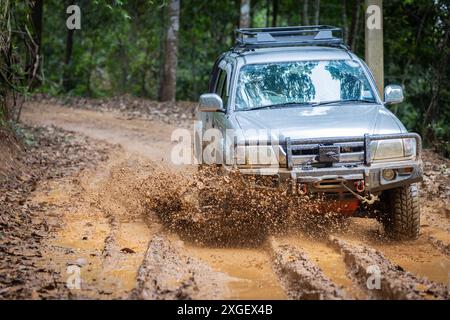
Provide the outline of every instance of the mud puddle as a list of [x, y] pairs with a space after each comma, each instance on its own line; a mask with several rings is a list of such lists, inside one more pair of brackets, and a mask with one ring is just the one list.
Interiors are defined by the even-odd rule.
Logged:
[[226, 283], [229, 281], [228, 275], [214, 270], [208, 265], [194, 256], [188, 255], [181, 241], [173, 241], [159, 233], [150, 240], [147, 251], [138, 272], [136, 286], [129, 298], [158, 300], [173, 299], [183, 300], [192, 299], [222, 299], [228, 296]]
[[[50, 266], [61, 274], [60, 281], [67, 285], [66, 281], [73, 278], [74, 273], [78, 274], [80, 281], [80, 286], [75, 285], [69, 292], [69, 298], [90, 298], [113, 299], [124, 298], [135, 288], [137, 272], [147, 249], [147, 246], [153, 231], [134, 203], [134, 199], [128, 195], [132, 190], [129, 184], [123, 183], [120, 168], [125, 155], [119, 151], [115, 156], [115, 160], [108, 163], [96, 171], [87, 171], [68, 181], [55, 183], [49, 187], [50, 191], [38, 190], [34, 197], [36, 201], [44, 202], [54, 205], [59, 224], [55, 229], [52, 237], [46, 243], [44, 256], [41, 263]], [[128, 192], [122, 192], [121, 188], [125, 189], [130, 188]], [[75, 272], [73, 266], [79, 268]]]
[[268, 245], [271, 252], [273, 263], [273, 267], [277, 274], [285, 290], [292, 299], [305, 300], [339, 300], [348, 298], [341, 287], [329, 279], [316, 264], [312, 262], [309, 256], [302, 250], [295, 247], [290, 244], [279, 244], [274, 238], [270, 238]]
[[316, 264], [324, 274], [327, 277], [337, 285], [342, 288], [347, 298], [352, 299], [367, 299], [366, 295], [358, 286], [354, 284], [349, 275], [342, 255], [333, 248], [327, 244], [327, 239], [322, 237], [313, 237], [304, 233], [291, 231], [286, 235], [276, 237], [276, 241], [280, 244], [285, 245], [289, 244], [297, 249], [306, 253], [312, 263]]
[[71, 296], [75, 298], [100, 298], [104, 299], [115, 298], [122, 298], [135, 288], [137, 272], [146, 251], [151, 232], [144, 221], [136, 221], [125, 223], [120, 223], [115, 234], [115, 250], [106, 250], [105, 245], [111, 233], [111, 227], [107, 218], [100, 212], [91, 211], [87, 212], [79, 210], [75, 212], [67, 212], [64, 218], [64, 223], [56, 234], [54, 239], [48, 242], [45, 257], [51, 261], [45, 262], [50, 264], [52, 268], [58, 270], [62, 276], [61, 281], [66, 281], [70, 277], [69, 266], [78, 266], [81, 283], [81, 287], [72, 289]]
[[368, 296], [374, 299], [442, 299], [447, 300], [449, 297], [448, 285], [431, 281], [426, 278], [419, 277], [409, 272], [405, 271], [402, 267], [391, 262], [384, 254], [377, 250], [367, 246], [352, 243], [330, 235], [329, 241], [344, 257], [344, 261], [353, 280], [360, 285], [361, 289], [365, 290]]
[[285, 293], [271, 267], [272, 263], [269, 255], [264, 249], [258, 248], [213, 248], [185, 243], [185, 248], [188, 254], [198, 258], [205, 262], [215, 270], [221, 272], [225, 273], [231, 277], [228, 284], [229, 292], [227, 299], [271, 299], [278, 300], [287, 298]]
[[426, 235], [422, 234], [416, 241], [405, 241], [401, 242], [393, 241], [385, 237], [381, 227], [374, 219], [364, 219], [352, 218], [350, 221], [349, 232], [342, 232], [337, 235], [350, 243], [367, 245], [381, 251], [388, 259], [402, 268], [420, 277], [424, 277], [432, 281], [449, 284], [450, 263], [450, 259], [446, 256], [434, 245], [429, 240]]

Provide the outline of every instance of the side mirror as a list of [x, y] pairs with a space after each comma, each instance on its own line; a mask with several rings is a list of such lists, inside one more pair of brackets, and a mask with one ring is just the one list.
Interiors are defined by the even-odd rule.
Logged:
[[214, 93], [205, 93], [200, 96], [199, 103], [199, 110], [203, 112], [217, 112], [224, 111], [223, 104], [221, 97]]
[[389, 105], [390, 104], [397, 104], [403, 102], [404, 98], [403, 90], [401, 86], [397, 85], [387, 85], [384, 91], [384, 99], [385, 104]]

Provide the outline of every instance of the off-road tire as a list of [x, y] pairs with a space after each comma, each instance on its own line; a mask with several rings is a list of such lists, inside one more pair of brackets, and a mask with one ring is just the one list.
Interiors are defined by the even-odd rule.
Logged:
[[420, 229], [420, 212], [418, 188], [416, 184], [409, 185], [394, 189], [385, 191], [385, 204], [386, 212], [382, 220], [386, 232], [389, 237], [396, 240], [413, 240], [418, 238]]

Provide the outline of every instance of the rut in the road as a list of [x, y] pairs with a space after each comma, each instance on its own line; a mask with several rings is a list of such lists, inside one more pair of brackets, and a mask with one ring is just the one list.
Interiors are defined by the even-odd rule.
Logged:
[[163, 236], [159, 235], [153, 238], [150, 242], [143, 262], [138, 272], [136, 289], [132, 293], [130, 297], [134, 299], [157, 300], [178, 299], [176, 300], [197, 299], [219, 299], [224, 297], [226, 292], [226, 284], [228, 277], [224, 274], [212, 270], [209, 266], [198, 260], [183, 254], [181, 248]]
[[289, 296], [294, 299], [311, 300], [323, 299], [330, 300], [338, 300], [347, 298], [342, 289], [330, 280], [322, 271], [319, 267], [310, 260], [306, 253], [290, 245], [286, 244], [281, 245], [277, 243], [275, 239], [271, 238], [269, 242], [269, 248], [273, 257], [274, 268], [282, 282]]
[[431, 235], [427, 238], [430, 243], [448, 257], [450, 257], [450, 244], [446, 243], [445, 243], [441, 240]]
[[[393, 264], [380, 252], [374, 249], [361, 245], [354, 245], [335, 237], [331, 236], [329, 240], [331, 244], [344, 255], [344, 260], [351, 276], [366, 292], [368, 296], [374, 299], [428, 299], [432, 298], [437, 299], [449, 299], [449, 294], [447, 286], [439, 283], [435, 283], [423, 278], [418, 278], [410, 273], [405, 271], [399, 266]], [[380, 275], [379, 289], [376, 286], [376, 274]], [[367, 284], [368, 280], [372, 281], [371, 290]]]

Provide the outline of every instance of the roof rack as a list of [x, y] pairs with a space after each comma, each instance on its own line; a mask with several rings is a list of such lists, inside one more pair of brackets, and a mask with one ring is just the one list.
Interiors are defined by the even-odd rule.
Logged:
[[324, 25], [317, 25], [313, 26], [301, 26], [283, 27], [261, 28], [248, 28], [238, 29], [235, 31], [236, 39], [236, 48], [249, 49], [275, 47], [282, 47], [304, 45], [332, 45], [337, 46], [344, 45], [342, 37], [342, 30], [336, 27]]

